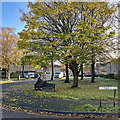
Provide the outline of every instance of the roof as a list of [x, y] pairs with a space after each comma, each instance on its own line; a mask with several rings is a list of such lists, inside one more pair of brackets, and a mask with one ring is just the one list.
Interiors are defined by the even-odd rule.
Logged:
[[58, 60], [53, 63], [55, 65], [61, 66], [62, 65]]

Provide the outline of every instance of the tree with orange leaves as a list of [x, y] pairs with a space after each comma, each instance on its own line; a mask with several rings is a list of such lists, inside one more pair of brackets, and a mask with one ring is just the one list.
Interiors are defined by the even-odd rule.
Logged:
[[16, 34], [15, 36], [14, 30], [15, 30], [14, 28], [10, 28], [6, 27], [7, 28], [2, 28], [1, 37], [2, 39], [0, 41], [0, 45], [2, 49], [2, 68], [5, 68], [7, 71], [8, 75], [7, 76], [9, 81], [10, 79], [10, 66], [12, 66], [14, 64], [18, 64], [19, 60], [20, 62], [20, 57], [22, 56], [22, 52], [20, 50], [19, 51], [17, 47], [17, 43], [19, 39], [19, 38]]

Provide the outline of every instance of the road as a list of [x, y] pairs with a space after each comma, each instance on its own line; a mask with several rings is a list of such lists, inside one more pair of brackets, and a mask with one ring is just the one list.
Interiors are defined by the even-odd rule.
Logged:
[[[14, 82], [4, 83], [0, 83], [1, 86], [2, 84], [2, 90], [7, 88], [11, 86], [20, 85], [25, 84], [34, 83], [38, 80], [36, 79], [32, 80], [18, 80]], [[46, 78], [46, 80], [47, 80], [51, 78]], [[45, 81], [45, 80], [44, 79], [44, 81]]]
[[[50, 109], [54, 107], [54, 110], [57, 111], [63, 111], [64, 108], [64, 111], [68, 111], [70, 110], [69, 105], [69, 104], [73, 104], [75, 107], [75, 105], [79, 106], [81, 104], [86, 104], [88, 102], [90, 105], [90, 102], [91, 101], [74, 101], [66, 100], [51, 98], [50, 100], [50, 97], [48, 101], [47, 99], [49, 98], [40, 98], [39, 97], [37, 101], [36, 98], [35, 98], [36, 101], [35, 101], [34, 101], [33, 105], [31, 102], [32, 108], [32, 109], [35, 108], [35, 109], [42, 105], [42, 108], [46, 108], [50, 107]], [[2, 118], [68, 118], [68, 116], [54, 116], [43, 114], [27, 113], [20, 111], [14, 111], [7, 109], [3, 109], [2, 112]], [[3, 83], [2, 86], [2, 90], [3, 92], [6, 91], [5, 89], [11, 86], [18, 85], [20, 85], [30, 83], [34, 83], [37, 81], [35, 80], [29, 80], [25, 81], [18, 81], [11, 83]], [[21, 105], [22, 106], [24, 106], [29, 107], [27, 106], [28, 104], [28, 103], [24, 105], [22, 105], [24, 103], [24, 101], [20, 103]], [[97, 103], [93, 102], [92, 100], [91, 102], [92, 102], [91, 104], [96, 104], [98, 103], [99, 104], [97, 100]], [[32, 101], [33, 100], [32, 97], [33, 96], [29, 97]], [[40, 99], [42, 100], [38, 102], [38, 101]], [[21, 94], [21, 92], [18, 93], [20, 93], [19, 97]], [[10, 94], [11, 96], [14, 94]], [[35, 102], [36, 102], [38, 103], [36, 104], [35, 104]], [[25, 97], [24, 95], [23, 99]], [[47, 106], [47, 107], [45, 106], [46, 104]], [[71, 118], [70, 116], [69, 118]], [[44, 101], [46, 102], [43, 102]], [[53, 104], [55, 105], [52, 105]]]
[[35, 80], [29, 80], [21, 81], [22, 80], [13, 82], [6, 83], [2, 83], [2, 90], [3, 90], [11, 86], [20, 85], [24, 84], [35, 83], [37, 81]]
[[[64, 118], [60, 116], [55, 116], [45, 115], [41, 114], [43, 115], [39, 114], [31, 113], [27, 113], [20, 111], [15, 111], [8, 109], [3, 108], [2, 110], [0, 108], [0, 112], [1, 110], [2, 112], [2, 118]], [[30, 83], [34, 83], [37, 81], [35, 80], [28, 80], [24, 81], [19, 81], [8, 83], [3, 83], [2, 86], [2, 91], [3, 91], [7, 88], [11, 86], [20, 85]]]

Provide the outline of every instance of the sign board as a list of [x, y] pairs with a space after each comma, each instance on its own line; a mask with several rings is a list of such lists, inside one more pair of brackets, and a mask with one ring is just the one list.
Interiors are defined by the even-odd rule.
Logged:
[[99, 90], [117, 90], [119, 88], [117, 87], [99, 87]]
[[102, 95], [102, 90], [114, 90], [114, 100], [113, 105], [115, 108], [115, 102], [116, 90], [119, 88], [117, 87], [99, 87], [99, 90], [101, 90], [100, 101], [100, 106], [101, 108]]

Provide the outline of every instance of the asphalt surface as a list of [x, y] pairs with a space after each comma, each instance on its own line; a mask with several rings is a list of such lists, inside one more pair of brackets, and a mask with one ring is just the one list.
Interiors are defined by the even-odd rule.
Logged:
[[45, 115], [34, 113], [30, 113], [19, 111], [15, 111], [8, 109], [2, 109], [2, 118], [65, 118], [60, 116], [55, 116]]
[[[35, 80], [29, 80], [25, 81], [19, 81], [11, 83], [6, 83], [2, 84], [3, 99], [2, 97], [2, 99], [4, 104], [9, 103], [11, 105], [19, 106], [19, 107], [28, 109], [37, 110], [42, 111], [40, 110], [47, 111], [55, 111], [59, 113], [60, 112], [72, 113], [73, 107], [71, 110], [71, 106], [75, 107], [79, 107], [77, 106], [87, 104], [99, 105], [99, 101], [79, 101], [69, 100], [65, 100], [54, 98], [37, 97], [37, 98], [31, 95], [27, 95], [21, 92], [22, 90], [23, 89], [19, 88], [14, 91], [15, 90], [4, 90], [7, 88], [11, 86], [19, 85], [24, 84], [30, 83], [34, 83], [37, 81]], [[43, 117], [44, 118], [49, 117], [56, 118], [56, 116], [41, 115], [21, 112], [17, 111], [7, 110], [8, 109], [3, 109], [2, 112], [2, 117], [5, 118], [15, 118], [19, 117], [24, 118], [39, 118]], [[20, 102], [18, 103], [14, 102], [16, 101], [11, 101], [11, 102], [5, 97], [6, 95], [11, 98], [15, 98], [16, 96], [20, 96]], [[103, 100], [102, 104], [112, 104], [112, 102], [104, 102]], [[32, 101], [32, 104], [31, 102], [29, 103], [28, 101]], [[25, 99], [26, 101], [24, 101]], [[58, 118], [60, 118], [59, 116]]]
[[31, 83], [35, 83], [37, 81], [35, 80], [24, 80], [26, 81], [19, 80], [21, 81], [17, 81], [8, 83], [3, 83], [1, 84], [2, 88], [2, 91], [7, 88], [11, 86], [21, 85], [24, 84]]
[[14, 111], [7, 109], [2, 109], [2, 118], [35, 118], [42, 117], [42, 115], [30, 114], [23, 112], [18, 111]]
[[[0, 107], [0, 116], [2, 116], [2, 118], [65, 118], [61, 116], [54, 116], [48, 115], [44, 115], [33, 113], [27, 113], [20, 111], [15, 111], [8, 109], [3, 108], [2, 110]], [[11, 86], [22, 85], [23, 84], [34, 83], [38, 80], [31, 80], [21, 81], [22, 80], [14, 82], [6, 83], [1, 84], [2, 88], [2, 92], [5, 92], [5, 89]], [[1, 96], [0, 99], [2, 98]], [[69, 118], [68, 116], [67, 118]]]
[[[41, 118], [44, 117], [44, 118], [48, 117], [46, 118], [50, 117], [52, 116], [41, 115], [29, 113], [22, 112], [18, 111], [14, 111], [7, 109], [1, 109], [3, 110], [0, 109], [1, 112], [2, 110], [2, 118]], [[3, 93], [5, 89], [11, 86], [21, 85], [24, 84], [30, 83], [34, 83], [37, 81], [35, 80], [28, 80], [30, 81], [26, 80], [28, 81], [18, 81], [11, 83], [4, 83], [0, 86], [2, 86], [2, 91]]]

